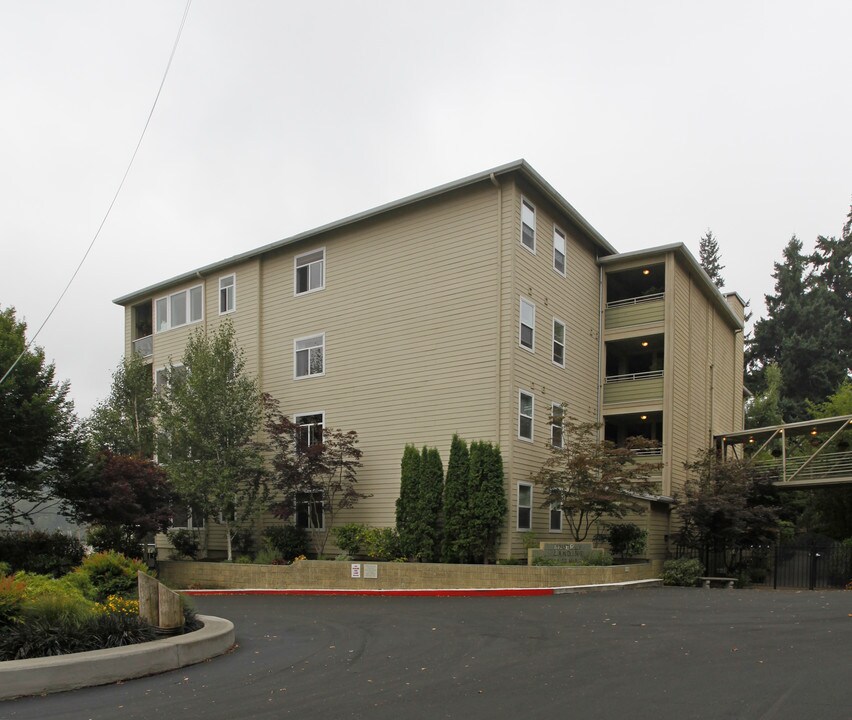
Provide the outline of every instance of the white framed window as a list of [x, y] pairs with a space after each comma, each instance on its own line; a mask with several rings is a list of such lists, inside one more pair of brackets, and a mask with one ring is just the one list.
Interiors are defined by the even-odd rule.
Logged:
[[521, 346], [531, 351], [534, 351], [535, 304], [521, 296], [520, 301], [520, 315], [519, 342]]
[[294, 416], [294, 421], [298, 426], [297, 437], [298, 449], [301, 451], [317, 443], [322, 442], [324, 423], [324, 412], [315, 412], [298, 414]]
[[563, 448], [563, 426], [564, 410], [562, 404], [553, 402], [551, 412], [551, 446], [557, 448]]
[[324, 269], [325, 247], [311, 252], [296, 256], [294, 260], [294, 295], [300, 295], [324, 289], [324, 280], [325, 274]]
[[552, 362], [560, 367], [565, 367], [565, 324], [561, 321], [554, 317], [553, 319], [552, 340]]
[[295, 523], [297, 527], [305, 529], [318, 530], [324, 530], [324, 516], [323, 493], [320, 491], [312, 492], [300, 492], [296, 494], [296, 504]]
[[551, 503], [549, 513], [549, 528], [550, 532], [562, 532], [562, 521], [563, 513], [560, 505], [556, 503]]
[[532, 527], [532, 513], [533, 489], [531, 484], [522, 482], [517, 484], [517, 530], [530, 530]]
[[324, 353], [325, 333], [302, 338], [294, 339], [294, 372], [295, 378], [302, 378], [325, 375]]
[[525, 199], [522, 199], [521, 210], [521, 244], [533, 253], [535, 253], [536, 247], [536, 211], [534, 205]]
[[553, 233], [553, 268], [560, 274], [565, 276], [566, 246], [566, 237], [563, 231], [554, 224]]
[[170, 366], [163, 366], [155, 370], [154, 375], [154, 389], [156, 393], [164, 390], [169, 386], [169, 370], [176, 375], [185, 374], [187, 372], [184, 365], [181, 362]]
[[519, 391], [518, 437], [523, 440], [533, 442], [534, 395], [523, 391]]
[[234, 312], [236, 308], [235, 301], [236, 282], [234, 273], [230, 275], [219, 278], [219, 315]]
[[170, 526], [173, 529], [199, 529], [204, 527], [205, 523], [203, 513], [197, 508], [182, 505], [172, 508], [172, 516]]
[[156, 300], [155, 304], [156, 318], [155, 327], [157, 332], [162, 332], [174, 328], [201, 321], [203, 317], [203, 296], [202, 285], [194, 287], [174, 293]]

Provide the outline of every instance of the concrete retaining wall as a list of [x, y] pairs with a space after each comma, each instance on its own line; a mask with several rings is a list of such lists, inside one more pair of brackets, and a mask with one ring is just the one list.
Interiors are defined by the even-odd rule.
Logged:
[[[305, 560], [286, 566], [198, 562], [164, 561], [159, 564], [159, 578], [172, 587], [179, 589], [335, 589], [362, 590], [417, 589], [523, 588], [580, 586], [652, 579], [660, 576], [662, 562], [601, 567], [574, 567], [471, 565], [424, 563], [383, 563]], [[358, 566], [361, 577], [353, 577], [353, 564]], [[375, 567], [376, 578], [365, 577]]]

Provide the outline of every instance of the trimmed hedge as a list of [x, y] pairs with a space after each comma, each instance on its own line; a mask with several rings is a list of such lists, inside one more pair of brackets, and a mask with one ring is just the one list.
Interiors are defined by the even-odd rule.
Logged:
[[83, 543], [75, 537], [66, 535], [59, 531], [51, 533], [38, 530], [0, 532], [0, 557], [10, 568], [10, 572], [23, 571], [60, 577], [68, 573], [82, 561], [85, 554]]

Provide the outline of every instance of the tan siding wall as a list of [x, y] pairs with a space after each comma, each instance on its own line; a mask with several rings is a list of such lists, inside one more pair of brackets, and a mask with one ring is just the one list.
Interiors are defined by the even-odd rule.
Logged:
[[[511, 410], [503, 427], [510, 429], [503, 443], [505, 458], [507, 442], [511, 444], [506, 476], [509, 509], [508, 527], [512, 530], [502, 538], [501, 555], [524, 556], [523, 544], [517, 528], [517, 482], [528, 482], [548, 457], [550, 436], [549, 416], [552, 402], [566, 402], [568, 414], [584, 421], [597, 419], [597, 400], [599, 309], [599, 272], [593, 247], [542, 198], [525, 187], [515, 187], [512, 220], [505, 244], [514, 267], [514, 291], [506, 316], [513, 318], [510, 327], [504, 333], [504, 345], [509, 343], [514, 357], [513, 380], [508, 390]], [[521, 295], [536, 304], [535, 351], [531, 352], [519, 346], [520, 300]], [[532, 393], [535, 399], [533, 444], [517, 438], [519, 390]], [[536, 255], [531, 254], [520, 242], [520, 215], [521, 195], [536, 206]], [[562, 533], [550, 533], [549, 528], [549, 509], [541, 507], [542, 493], [540, 488], [533, 487], [533, 529], [539, 540], [554, 540], [569, 537], [566, 526]], [[554, 316], [566, 324], [566, 356], [564, 369], [552, 363], [552, 325]], [[566, 273], [564, 277], [554, 270], [552, 260], [554, 222], [566, 235]]]
[[[425, 203], [293, 247], [264, 260], [262, 301], [264, 309], [262, 326], [264, 385], [288, 414], [324, 411], [327, 427], [357, 430], [364, 455], [359, 477], [359, 489], [372, 495], [334, 521], [393, 525], [399, 488], [399, 464], [405, 444], [437, 446], [446, 465], [453, 432], [465, 438], [496, 440], [495, 424], [496, 288], [497, 191], [493, 186], [484, 185], [436, 201]], [[321, 247], [326, 248], [326, 278], [323, 290], [294, 298], [294, 256]], [[294, 380], [293, 339], [325, 332], [325, 376]]]
[[688, 455], [688, 433], [694, 410], [690, 405], [690, 391], [693, 384], [690, 341], [690, 279], [674, 262], [673, 256], [669, 255], [669, 260], [673, 282], [671, 289], [673, 305], [673, 317], [668, 327], [670, 332], [669, 345], [670, 350], [666, 357], [666, 372], [671, 372], [670, 384], [671, 394], [666, 400], [664, 414], [670, 415], [671, 429], [665, 438], [668, 469], [668, 483], [664, 483], [664, 494], [671, 495], [678, 492], [682, 486], [684, 475], [683, 464]]
[[651, 301], [632, 305], [617, 306], [606, 310], [605, 317], [605, 325], [607, 330], [622, 328], [637, 325], [661, 322], [664, 318], [664, 300]]

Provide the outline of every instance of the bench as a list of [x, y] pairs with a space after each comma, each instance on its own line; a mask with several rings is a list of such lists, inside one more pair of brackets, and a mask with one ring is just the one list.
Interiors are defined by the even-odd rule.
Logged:
[[721, 577], [700, 577], [699, 580], [701, 581], [704, 588], [710, 588], [712, 584], [726, 584], [726, 589], [733, 589], [737, 578]]

